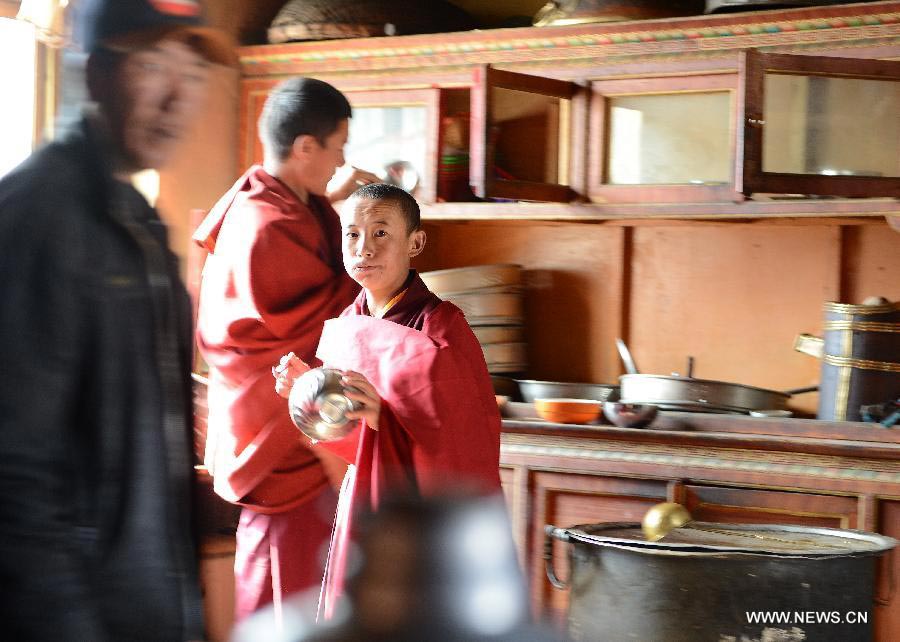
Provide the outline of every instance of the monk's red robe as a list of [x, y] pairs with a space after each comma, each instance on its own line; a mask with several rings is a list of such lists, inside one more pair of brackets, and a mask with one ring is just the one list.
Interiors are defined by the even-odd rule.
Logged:
[[412, 270], [405, 295], [381, 320], [369, 316], [363, 291], [340, 318], [326, 322], [317, 355], [326, 366], [359, 371], [373, 384], [383, 399], [378, 431], [363, 425], [344, 440], [319, 444], [352, 462], [342, 489], [320, 606], [321, 614], [330, 618], [336, 600], [342, 593], [356, 514], [377, 510], [380, 502], [391, 493], [412, 492], [427, 497], [459, 489], [484, 493], [500, 493], [499, 466], [500, 417], [483, 353], [460, 309], [432, 294]]
[[202, 277], [198, 319], [198, 346], [210, 367], [209, 412], [206, 463], [213, 475], [215, 491], [226, 500], [247, 506], [259, 513], [282, 513], [312, 498], [329, 484], [323, 468], [290, 420], [284, 400], [275, 393], [271, 369], [282, 356], [292, 351], [311, 365], [324, 321], [337, 316], [353, 299], [359, 288], [346, 274], [341, 263], [339, 218], [325, 198], [311, 195], [307, 206], [285, 185], [257, 166], [250, 168], [218, 202], [193, 237], [209, 251]]

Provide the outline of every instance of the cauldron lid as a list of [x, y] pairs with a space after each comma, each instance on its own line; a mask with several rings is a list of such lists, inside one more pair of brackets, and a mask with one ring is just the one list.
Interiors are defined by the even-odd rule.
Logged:
[[676, 529], [657, 542], [650, 542], [645, 539], [639, 523], [604, 523], [574, 526], [564, 530], [568, 539], [603, 546], [626, 548], [650, 554], [720, 555], [725, 553], [787, 557], [824, 557], [876, 555], [891, 549], [897, 544], [897, 540], [877, 534], [853, 530], [785, 525], [760, 525], [708, 523], [691, 521], [688, 526]]

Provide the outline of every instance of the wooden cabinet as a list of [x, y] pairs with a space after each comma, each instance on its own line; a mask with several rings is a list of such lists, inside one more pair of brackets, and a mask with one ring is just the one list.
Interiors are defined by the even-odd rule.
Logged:
[[[766, 80], [774, 66], [789, 86], [841, 72], [890, 86], [900, 51], [896, 36], [900, 1], [630, 22], [244, 47], [242, 51], [240, 166], [260, 159], [255, 126], [266, 93], [286, 75], [319, 76], [344, 91], [359, 110], [426, 104], [425, 163], [420, 201], [429, 247], [414, 263], [420, 271], [478, 264], [514, 262], [524, 266], [528, 371], [525, 378], [612, 383], [622, 371], [612, 340], [626, 338], [646, 373], [681, 371], [688, 356], [696, 357], [696, 376], [774, 389], [795, 388], [819, 383], [819, 362], [793, 351], [793, 338], [801, 332], [821, 335], [824, 301], [858, 303], [872, 294], [900, 300], [900, 254], [884, 216], [900, 214], [898, 199], [806, 197], [830, 185], [845, 195], [894, 194], [895, 181], [879, 155], [878, 169], [858, 162], [811, 171], [807, 156], [823, 158], [846, 147], [841, 139], [811, 148], [810, 128], [779, 125], [773, 106], [805, 123], [820, 116], [789, 110], [807, 90], [791, 89], [794, 100], [774, 100]], [[885, 142], [878, 153], [897, 158], [888, 100], [872, 116], [855, 119]], [[817, 394], [793, 398], [794, 411], [815, 414]], [[639, 149], [633, 131], [640, 120], [657, 145]], [[803, 165], [766, 165], [766, 156]], [[881, 171], [883, 177], [841, 175]], [[841, 59], [859, 62], [849, 73]], [[681, 150], [683, 162], [666, 162]], [[470, 194], [466, 175], [482, 200]]]

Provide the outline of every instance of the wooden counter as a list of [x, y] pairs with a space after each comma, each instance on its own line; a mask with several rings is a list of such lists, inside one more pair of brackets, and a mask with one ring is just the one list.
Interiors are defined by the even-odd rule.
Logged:
[[[703, 521], [792, 524], [855, 529], [877, 532], [900, 539], [900, 432], [865, 423], [663, 412], [648, 429], [622, 429], [611, 426], [572, 426], [525, 418], [528, 406], [514, 403], [516, 418], [505, 418], [501, 449], [501, 475], [510, 510], [520, 556], [530, 576], [534, 612], [559, 620], [564, 616], [568, 593], [554, 589], [546, 578], [543, 559], [544, 525], [566, 526], [609, 521], [640, 521], [647, 509], [661, 501], [676, 501], [685, 505], [695, 519]], [[900, 552], [895, 551], [880, 560], [875, 620], [876, 640], [900, 640]], [[562, 578], [568, 575], [565, 545], [555, 541], [555, 567]]]

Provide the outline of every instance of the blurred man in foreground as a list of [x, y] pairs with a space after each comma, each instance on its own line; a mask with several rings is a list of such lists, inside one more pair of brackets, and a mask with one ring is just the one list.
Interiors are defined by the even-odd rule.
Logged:
[[202, 106], [210, 63], [234, 64], [234, 53], [225, 35], [203, 26], [200, 4], [187, 0], [84, 0], [80, 5], [83, 44], [88, 53], [87, 84], [95, 106], [65, 139], [43, 148], [0, 182], [0, 349], [4, 361], [0, 377], [0, 523], [0, 616], [7, 639], [70, 641], [178, 641], [203, 638], [196, 552], [191, 528], [192, 444], [190, 380], [191, 347], [190, 306], [159, 215], [129, 183], [133, 172], [163, 166]]

